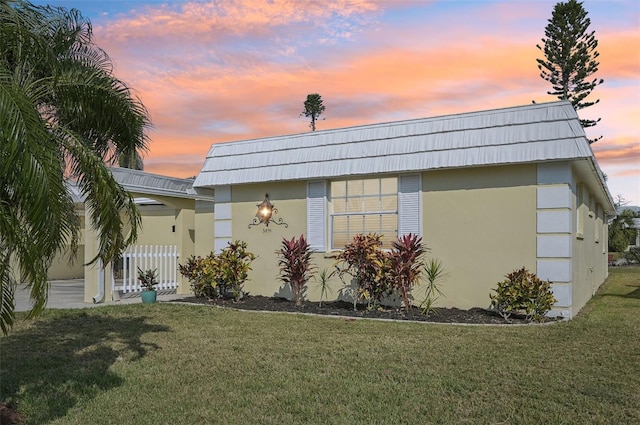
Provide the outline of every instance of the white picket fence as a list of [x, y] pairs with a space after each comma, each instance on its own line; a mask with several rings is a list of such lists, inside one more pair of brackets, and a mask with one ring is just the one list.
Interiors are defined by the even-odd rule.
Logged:
[[177, 246], [159, 245], [135, 245], [130, 247], [123, 253], [122, 264], [122, 285], [115, 288], [125, 293], [142, 291], [142, 289], [138, 280], [138, 268], [144, 271], [149, 270], [156, 270], [159, 284], [154, 287], [158, 290], [165, 290], [176, 289], [178, 285], [178, 261], [179, 255], [177, 251]]

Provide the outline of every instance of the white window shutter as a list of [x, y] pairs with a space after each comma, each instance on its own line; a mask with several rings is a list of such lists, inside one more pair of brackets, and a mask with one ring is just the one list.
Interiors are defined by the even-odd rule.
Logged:
[[326, 251], [326, 225], [327, 221], [326, 208], [326, 181], [312, 181], [307, 183], [307, 240], [312, 250], [322, 252]]
[[422, 220], [421, 207], [421, 175], [405, 175], [399, 177], [398, 204], [398, 236], [405, 235], [411, 233], [421, 236], [421, 224]]

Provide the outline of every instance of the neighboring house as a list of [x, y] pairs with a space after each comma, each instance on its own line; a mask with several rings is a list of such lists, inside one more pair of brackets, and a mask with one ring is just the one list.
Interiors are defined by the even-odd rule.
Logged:
[[634, 247], [640, 247], [640, 218], [634, 218], [633, 221], [633, 227], [637, 230], [635, 239], [632, 240], [627, 250]]
[[640, 247], [640, 207], [636, 206], [622, 206], [618, 208], [617, 213], [619, 214], [626, 210], [630, 210], [634, 212], [636, 216], [633, 220], [632, 228], [637, 229], [636, 235], [635, 239], [632, 239], [629, 244], [625, 251], [627, 251], [631, 248], [636, 247]]
[[[215, 212], [196, 222], [195, 235], [212, 241], [210, 246], [197, 245], [196, 255], [224, 248], [228, 242], [238, 239], [246, 241], [250, 250], [258, 255], [244, 290], [254, 295], [291, 294], [277, 279], [278, 271], [276, 253], [283, 239], [305, 234], [316, 252], [313, 259], [320, 269], [334, 267], [334, 254], [357, 233], [380, 233], [388, 244], [399, 235], [410, 233], [422, 235], [430, 256], [440, 259], [448, 272], [442, 288], [446, 296], [439, 300], [440, 306], [465, 308], [489, 306], [489, 293], [506, 274], [522, 266], [553, 282], [553, 291], [558, 301], [551, 314], [572, 318], [588, 301], [607, 276], [607, 218], [615, 207], [578, 117], [570, 102], [563, 101], [431, 118], [361, 126], [213, 145], [193, 186], [196, 191], [214, 190]], [[278, 211], [274, 218], [283, 224], [255, 225], [256, 206], [264, 200], [266, 192]], [[307, 299], [319, 299], [320, 291], [311, 281], [306, 293]], [[338, 296], [341, 283], [333, 278], [333, 296]]]
[[634, 218], [633, 221], [633, 228], [636, 229], [636, 235], [635, 239], [632, 239], [627, 248], [627, 252], [628, 251], [632, 248], [636, 248], [640, 246], [640, 218]]
[[[111, 168], [114, 177], [134, 198], [141, 216], [142, 221], [136, 245], [150, 247], [165, 246], [173, 247], [179, 256], [178, 260], [182, 262], [197, 251], [211, 251], [213, 243], [213, 235], [204, 232], [197, 236], [195, 231], [198, 221], [213, 222], [213, 197], [201, 189], [199, 195], [192, 190], [193, 179], [182, 179], [157, 175], [145, 172], [122, 168]], [[85, 223], [89, 222], [84, 206], [82, 196], [74, 185], [70, 184], [70, 190], [76, 202], [76, 207], [81, 219], [81, 233], [78, 254], [73, 263], [69, 264], [66, 257], [57, 259], [49, 270], [49, 279], [62, 279], [85, 278], [85, 302], [99, 302], [116, 298], [118, 294], [112, 294], [112, 277], [119, 279], [117, 285], [121, 284], [122, 263], [104, 266], [104, 272], [98, 265], [84, 266], [85, 262], [95, 257], [96, 253], [97, 237], [94, 230], [85, 227]], [[176, 272], [178, 293], [190, 293], [189, 283]]]

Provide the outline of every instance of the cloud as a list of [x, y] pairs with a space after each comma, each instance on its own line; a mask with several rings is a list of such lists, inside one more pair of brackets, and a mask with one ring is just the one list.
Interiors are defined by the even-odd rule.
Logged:
[[255, 40], [268, 38], [295, 40], [297, 34], [310, 27], [315, 31], [320, 30], [320, 40], [329, 44], [341, 39], [347, 39], [363, 25], [367, 24], [378, 8], [378, 3], [368, 0], [334, 0], [330, 2], [308, 0], [302, 4], [295, 0], [238, 0], [236, 1], [182, 2], [169, 4], [148, 5], [126, 17], [122, 17], [98, 28], [105, 38], [120, 42], [139, 43], [155, 47], [180, 45], [196, 40], [199, 44], [224, 43], [237, 39], [245, 39], [250, 38]]
[[[230, 141], [309, 131], [307, 118], [299, 118], [307, 93], [320, 92], [327, 108], [317, 128], [321, 129], [432, 116], [555, 100], [546, 93], [551, 86], [540, 78], [535, 59], [542, 55], [537, 47], [553, 7], [553, 2], [481, 2], [305, 1], [303, 8], [298, 1], [233, 1], [154, 4], [103, 21], [94, 27], [98, 42], [114, 59], [117, 75], [135, 88], [150, 111], [156, 129], [151, 132], [151, 152], [144, 162], [150, 171], [185, 177], [197, 173], [211, 144]], [[605, 136], [592, 147], [609, 176], [634, 177], [631, 167], [638, 161], [640, 136], [636, 122], [640, 112], [640, 53], [630, 47], [640, 45], [640, 32], [624, 7], [591, 3], [594, 26], [597, 22], [601, 68], [597, 76], [606, 79], [591, 95], [602, 102], [579, 112], [585, 118], [603, 117], [601, 123], [587, 131], [589, 137]]]
[[637, 138], [629, 138], [621, 139], [608, 140], [607, 144], [600, 145], [597, 141], [593, 146], [594, 153], [598, 161], [604, 164], [623, 164], [636, 165], [640, 171], [640, 140]]

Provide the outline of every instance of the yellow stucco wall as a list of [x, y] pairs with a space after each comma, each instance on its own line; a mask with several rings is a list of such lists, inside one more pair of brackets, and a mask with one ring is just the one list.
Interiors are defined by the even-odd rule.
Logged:
[[80, 245], [79, 244], [77, 254], [70, 264], [68, 254], [61, 254], [57, 255], [52, 264], [48, 270], [47, 275], [49, 280], [56, 280], [79, 279], [84, 278], [84, 245]]
[[80, 229], [78, 243], [78, 250], [76, 255], [71, 262], [69, 252], [58, 253], [54, 259], [47, 273], [49, 280], [55, 280], [78, 279], [83, 278], [84, 274], [84, 251], [85, 235], [84, 226], [85, 220], [84, 213], [84, 209], [78, 206], [76, 209], [78, 215], [80, 219]]
[[[535, 272], [536, 264], [536, 167], [532, 165], [434, 171], [422, 173], [423, 237], [431, 256], [441, 260], [448, 274], [441, 286], [446, 296], [439, 300], [438, 305], [465, 308], [489, 306], [489, 292], [504, 275], [517, 268], [524, 266]], [[275, 251], [280, 247], [283, 236], [289, 239], [306, 233], [306, 181], [234, 186], [231, 193], [232, 211], [232, 240], [246, 240], [249, 249], [259, 257], [254, 261], [245, 290], [254, 295], [291, 297], [291, 293], [278, 278], [277, 258]], [[256, 212], [256, 205], [262, 201], [266, 192], [278, 210], [277, 218], [282, 218], [289, 226], [249, 226]], [[329, 253], [317, 253], [312, 257], [319, 270], [324, 268], [332, 270], [335, 261]], [[317, 301], [321, 295], [317, 281], [310, 281], [304, 298]], [[343, 284], [335, 276], [332, 280], [330, 297], [335, 298]], [[415, 294], [418, 300], [421, 295], [421, 288]], [[199, 234], [204, 220], [197, 226]], [[199, 249], [197, 255], [207, 254]]]
[[441, 260], [447, 273], [441, 287], [445, 295], [437, 304], [446, 307], [455, 306], [461, 308], [486, 307], [490, 304], [489, 293], [506, 274], [523, 265], [534, 272], [536, 265], [536, 169], [534, 165], [432, 171], [423, 173], [423, 239], [430, 251], [428, 256]]
[[573, 236], [572, 297], [572, 309], [574, 314], [582, 308], [593, 295], [608, 275], [607, 250], [607, 240], [608, 230], [602, 206], [595, 201], [593, 194], [589, 192], [585, 185], [581, 184], [578, 176], [574, 174], [575, 183], [572, 188], [573, 193], [574, 209], [573, 219], [574, 229]]
[[[194, 253], [198, 253], [200, 255], [205, 255], [214, 250], [214, 229], [213, 225], [214, 221], [214, 203], [205, 201], [196, 201], [195, 214], [194, 222], [196, 231], [195, 234], [195, 242]], [[186, 257], [181, 256], [181, 262], [186, 261]]]
[[[138, 234], [136, 245], [176, 245], [179, 253], [179, 262], [183, 262], [189, 256], [195, 254], [195, 201], [192, 199], [155, 196], [155, 198], [166, 205], [142, 205], [138, 206], [142, 221]], [[99, 274], [96, 266], [88, 266], [84, 268], [85, 290], [85, 302], [92, 302], [94, 295], [99, 293], [98, 288]], [[84, 229], [87, 235], [85, 247], [85, 259], [94, 256], [97, 249], [96, 244], [96, 234], [90, 229]], [[176, 292], [185, 294], [191, 292], [188, 281], [178, 274], [179, 284]], [[104, 300], [112, 300], [110, 271], [107, 271], [104, 290]]]
[[138, 206], [142, 219], [142, 223], [136, 245], [175, 245], [179, 234], [172, 229], [176, 224], [176, 217], [177, 211], [175, 208], [164, 206], [143, 206]]
[[[306, 233], [306, 182], [288, 182], [253, 185], [234, 186], [231, 193], [232, 201], [232, 239], [246, 241], [249, 250], [259, 257], [252, 263], [252, 271], [249, 276], [249, 280], [243, 289], [253, 295], [278, 296], [289, 297], [291, 293], [278, 278], [278, 269], [275, 251], [279, 249], [283, 238], [291, 239]], [[269, 194], [270, 199], [279, 212], [272, 217], [277, 220], [281, 218], [288, 226], [271, 224], [267, 227], [261, 224], [249, 227], [256, 213], [256, 205], [264, 201], [265, 193]]]

